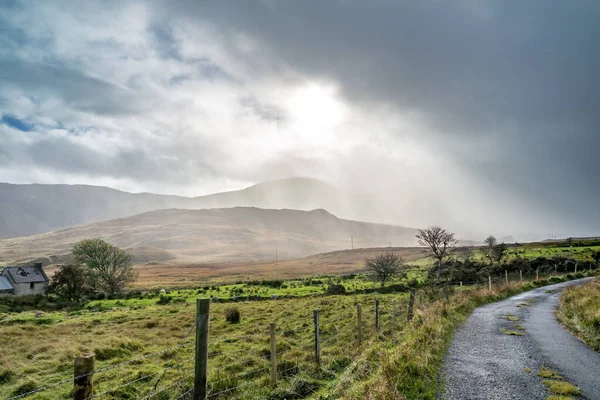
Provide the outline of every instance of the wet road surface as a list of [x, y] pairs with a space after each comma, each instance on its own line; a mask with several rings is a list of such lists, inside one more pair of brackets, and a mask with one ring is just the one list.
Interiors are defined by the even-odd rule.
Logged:
[[[446, 358], [441, 379], [444, 388], [438, 398], [451, 400], [488, 399], [544, 399], [550, 394], [537, 373], [542, 366], [555, 370], [567, 380], [580, 388], [582, 399], [600, 400], [600, 354], [594, 351], [560, 325], [553, 314], [559, 301], [561, 289], [570, 285], [581, 284], [591, 278], [586, 278], [535, 289], [504, 300], [477, 308], [457, 331]], [[522, 332], [524, 336], [508, 335], [507, 331]]]

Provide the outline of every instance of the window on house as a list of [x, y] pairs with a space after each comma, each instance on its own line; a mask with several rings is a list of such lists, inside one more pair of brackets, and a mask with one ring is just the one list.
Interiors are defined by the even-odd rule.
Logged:
[[30, 284], [30, 289], [34, 289], [35, 284], [33, 282], [31, 283]]

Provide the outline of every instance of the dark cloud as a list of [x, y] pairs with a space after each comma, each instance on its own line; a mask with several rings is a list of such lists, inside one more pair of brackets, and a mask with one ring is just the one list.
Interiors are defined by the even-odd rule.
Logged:
[[[439, 1], [402, 2], [394, 1], [361, 2], [357, 1], [319, 2], [315, 1], [258, 3], [248, 2], [187, 3], [186, 14], [218, 21], [221, 27], [248, 33], [266, 44], [285, 62], [309, 76], [326, 78], [339, 82], [346, 98], [358, 104], [389, 103], [400, 110], [420, 113], [441, 142], [466, 170], [496, 184], [498, 189], [520, 192], [530, 201], [555, 213], [569, 216], [592, 232], [600, 223], [600, 215], [593, 199], [600, 199], [600, 158], [596, 155], [600, 144], [600, 78], [600, 54], [597, 49], [600, 38], [600, 3], [594, 1], [570, 2], [538, 0], [524, 3], [505, 2]], [[457, 145], [457, 141], [471, 143], [467, 146]], [[488, 152], [490, 157], [480, 157], [481, 152]]]

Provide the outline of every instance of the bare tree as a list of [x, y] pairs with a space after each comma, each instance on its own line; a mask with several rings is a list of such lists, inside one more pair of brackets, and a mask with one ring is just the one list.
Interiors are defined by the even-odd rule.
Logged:
[[455, 238], [455, 234], [444, 229], [439, 226], [430, 226], [425, 229], [419, 229], [416, 235], [419, 244], [428, 248], [428, 252], [430, 256], [437, 260], [438, 264], [436, 274], [436, 280], [439, 280], [443, 259], [449, 255], [457, 243], [457, 239]]
[[110, 294], [117, 294], [123, 291], [127, 285], [131, 284], [137, 277], [137, 273], [130, 265], [131, 259], [131, 255], [123, 250], [104, 241], [96, 238], [84, 240], [76, 244], [72, 251], [76, 262], [85, 266], [88, 270], [92, 282], [95, 287]]
[[371, 258], [366, 258], [365, 263], [366, 269], [374, 274], [383, 288], [387, 281], [396, 277], [402, 273], [404, 262], [404, 258], [398, 254], [393, 252], [386, 252]]
[[485, 247], [483, 248], [483, 252], [486, 258], [488, 258], [490, 265], [492, 265], [494, 260], [494, 248], [497, 244], [497, 239], [493, 236], [491, 235], [484, 239]]

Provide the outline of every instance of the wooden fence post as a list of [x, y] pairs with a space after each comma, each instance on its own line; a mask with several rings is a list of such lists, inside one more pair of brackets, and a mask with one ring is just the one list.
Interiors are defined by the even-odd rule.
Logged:
[[196, 332], [195, 355], [194, 384], [194, 400], [203, 400], [206, 398], [207, 390], [207, 376], [209, 329], [210, 299], [197, 299], [196, 308]]
[[415, 289], [410, 289], [409, 300], [407, 317], [407, 321], [410, 321], [413, 317], [413, 310], [415, 298]]
[[557, 265], [555, 265], [555, 275], [557, 275], [558, 274], [557, 269]]
[[490, 292], [492, 289], [492, 285], [491, 276], [488, 276], [488, 285]]
[[89, 399], [93, 394], [93, 374], [95, 363], [95, 353], [84, 353], [74, 358], [74, 400], [80, 400]]
[[505, 271], [505, 280], [507, 286], [509, 282], [508, 279], [508, 274], [506, 269]]
[[518, 271], [520, 272], [520, 281], [523, 282], [523, 275], [522, 270]]
[[461, 280], [460, 282], [460, 287], [464, 286], [463, 285], [463, 283]]
[[362, 329], [361, 316], [362, 312], [361, 304], [357, 304], [357, 335], [358, 343], [359, 347], [361, 345], [362, 337]]
[[377, 333], [379, 330], [379, 299], [376, 299], [375, 302], [375, 329]]
[[277, 355], [276, 344], [275, 327], [276, 327], [275, 323], [270, 323], [270, 334], [271, 356], [271, 383], [274, 388], [277, 384]]
[[578, 265], [577, 261], [576, 263], [575, 261], [574, 273], [577, 273]]
[[320, 342], [319, 321], [319, 309], [315, 309], [314, 312], [314, 334], [315, 348], [314, 346], [315, 354], [315, 362], [320, 365]]
[[539, 268], [537, 268], [536, 271], [536, 280], [539, 280]]

